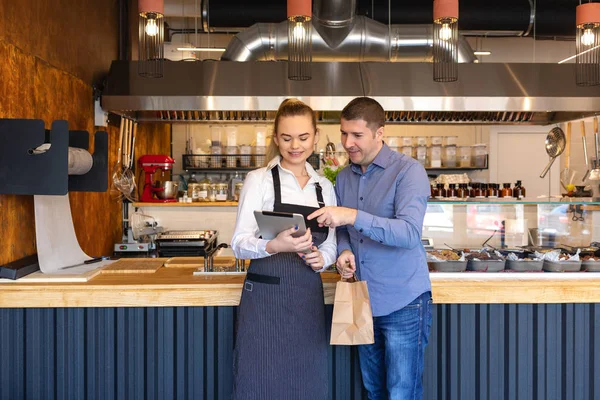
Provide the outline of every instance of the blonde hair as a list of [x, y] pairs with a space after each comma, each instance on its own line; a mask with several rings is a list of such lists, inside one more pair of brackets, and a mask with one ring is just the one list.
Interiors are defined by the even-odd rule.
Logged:
[[294, 98], [290, 98], [283, 101], [280, 105], [275, 117], [273, 128], [273, 134], [267, 150], [266, 150], [265, 165], [269, 163], [273, 158], [280, 155], [279, 148], [273, 139], [277, 135], [279, 122], [281, 117], [285, 117], [306, 115], [310, 115], [315, 134], [317, 131], [317, 126], [315, 114], [311, 107], [299, 100]]

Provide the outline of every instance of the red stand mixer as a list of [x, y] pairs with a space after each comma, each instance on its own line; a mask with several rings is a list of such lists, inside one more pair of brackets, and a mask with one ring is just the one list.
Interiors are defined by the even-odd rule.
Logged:
[[139, 166], [143, 169], [145, 176], [145, 181], [142, 195], [140, 201], [143, 202], [177, 202], [177, 198], [169, 199], [160, 199], [154, 196], [155, 194], [164, 192], [164, 187], [153, 187], [153, 176], [156, 171], [160, 169], [164, 171], [168, 170], [172, 170], [175, 160], [169, 156], [161, 155], [143, 155], [138, 160]]

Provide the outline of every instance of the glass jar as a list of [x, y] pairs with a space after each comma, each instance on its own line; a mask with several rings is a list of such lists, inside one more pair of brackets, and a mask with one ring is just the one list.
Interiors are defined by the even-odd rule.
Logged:
[[439, 168], [443, 165], [441, 164], [442, 158], [442, 147], [439, 145], [432, 145], [430, 148], [430, 167], [433, 168]]
[[436, 186], [432, 184], [431, 183], [430, 188], [431, 198], [435, 199], [438, 195], [438, 191]]
[[457, 198], [458, 191], [456, 186], [458, 185], [456, 184], [449, 184], [449, 186], [447, 190], [447, 197], [450, 198]]
[[511, 184], [509, 183], [504, 183], [499, 197], [504, 198], [512, 198], [512, 193]]
[[188, 181], [188, 186], [187, 197], [192, 199], [193, 202], [198, 202], [199, 194], [199, 183], [189, 182]]
[[209, 200], [210, 183], [203, 182], [198, 184], [198, 188], [197, 199], [199, 200], [193, 200], [195, 201], [204, 202], [208, 202]]
[[469, 197], [469, 192], [467, 188], [467, 184], [462, 184], [462, 183], [458, 185], [457, 193], [457, 197], [463, 199]]
[[437, 186], [437, 198], [446, 198], [447, 196], [447, 192], [443, 183], [438, 183]]
[[214, 183], [209, 185], [209, 189], [208, 196], [209, 202], [215, 202], [216, 200], [216, 196], [217, 190], [216, 183]]
[[458, 148], [459, 156], [459, 161], [458, 163], [460, 168], [466, 168], [471, 167], [471, 153], [472, 151], [471, 146], [461, 146]]
[[480, 190], [480, 194], [479, 198], [486, 198], [488, 195], [488, 184], [482, 182]]
[[228, 197], [228, 184], [226, 183], [216, 183], [215, 185], [214, 183], [215, 189], [215, 201], [220, 202], [222, 202], [227, 201]]
[[520, 180], [518, 180], [515, 185], [513, 191], [513, 197], [520, 200], [521, 199], [525, 198], [525, 196], [526, 194], [524, 186], [523, 188]]
[[239, 201], [243, 185], [243, 183], [241, 182], [239, 182], [234, 185], [233, 198], [234, 201]]
[[445, 154], [444, 161], [444, 167], [451, 168], [455, 168], [457, 165], [457, 158], [456, 160], [457, 151], [456, 146], [452, 145], [448, 146], [447, 145], [444, 149]]
[[473, 162], [473, 166], [476, 168], [483, 168], [487, 167], [487, 145], [485, 144], [475, 144], [477, 145], [473, 145], [473, 155], [474, 159]]
[[416, 156], [417, 161], [421, 163], [424, 166], [426, 166], [427, 156], [427, 147], [423, 146], [418, 146], [416, 152]]

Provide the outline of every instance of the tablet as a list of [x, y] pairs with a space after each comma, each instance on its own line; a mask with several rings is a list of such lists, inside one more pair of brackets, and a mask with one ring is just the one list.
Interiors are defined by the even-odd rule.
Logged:
[[254, 214], [259, 227], [259, 233], [262, 239], [269, 240], [273, 239], [281, 232], [296, 226], [298, 226], [298, 232], [291, 236], [298, 237], [304, 235], [306, 232], [306, 228], [304, 216], [300, 214], [292, 213], [255, 210]]

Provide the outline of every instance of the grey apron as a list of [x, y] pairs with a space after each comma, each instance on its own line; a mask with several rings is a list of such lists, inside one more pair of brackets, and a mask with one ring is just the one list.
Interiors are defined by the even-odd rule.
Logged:
[[[325, 318], [323, 288], [320, 274], [316, 273], [295, 253], [279, 253], [269, 257], [252, 260], [245, 281], [238, 313], [233, 365], [234, 373], [233, 400], [326, 400], [328, 396], [328, 366], [327, 355], [329, 343]], [[307, 216], [319, 208], [281, 203], [281, 189], [278, 166], [272, 169], [275, 196], [274, 211], [299, 213]], [[314, 242], [317, 247], [326, 240], [329, 231], [327, 227], [319, 228], [315, 220], [306, 222], [312, 233]], [[321, 186], [315, 183], [317, 196], [320, 207], [324, 206]]]

